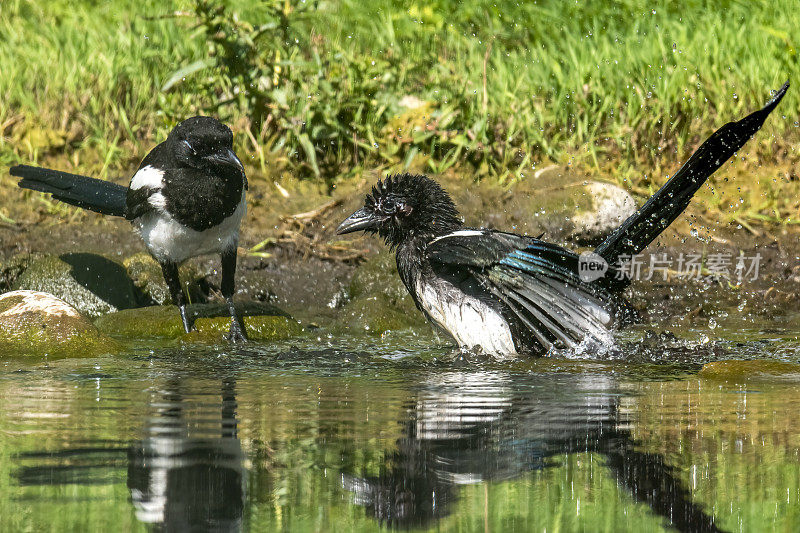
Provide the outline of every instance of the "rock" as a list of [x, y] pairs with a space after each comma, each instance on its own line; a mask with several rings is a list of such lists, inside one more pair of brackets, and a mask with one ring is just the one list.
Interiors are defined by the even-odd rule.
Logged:
[[25, 253], [14, 255], [0, 263], [0, 292], [10, 291], [15, 284], [20, 275], [26, 270], [32, 258], [37, 256]]
[[404, 108], [411, 109], [417, 109], [426, 105], [428, 103], [420, 99], [416, 96], [412, 95], [405, 95], [398, 101], [397, 105]]
[[[338, 309], [334, 309], [341, 298], [337, 295], [343, 291], [349, 284], [353, 269], [349, 264], [337, 261], [329, 261], [314, 257], [303, 258], [297, 251], [276, 247], [270, 252], [274, 255], [267, 259], [242, 256], [238, 265], [236, 285], [237, 293], [253, 301], [267, 302], [279, 306], [303, 322], [331, 321], [338, 317]], [[222, 280], [217, 276], [207, 278], [210, 283], [219, 285]]]
[[378, 294], [373, 296], [358, 298], [351, 301], [342, 311], [342, 315], [333, 330], [340, 333], [363, 332], [374, 335], [382, 335], [391, 331], [398, 331], [416, 327], [425, 327], [425, 322], [422, 313], [415, 308], [408, 309], [385, 295]]
[[348, 288], [349, 298], [354, 299], [379, 295], [384, 295], [395, 305], [408, 309], [409, 305], [415, 309], [413, 301], [398, 275], [394, 253], [382, 249], [381, 252], [371, 257], [357, 268], [350, 281]]
[[[549, 165], [536, 171], [532, 178], [521, 181], [508, 198], [503, 198], [504, 217], [491, 222], [500, 228], [535, 236], [543, 233], [548, 241], [566, 244], [569, 240], [581, 244], [597, 244], [626, 218], [636, 210], [636, 203], [631, 195], [624, 189], [611, 183], [592, 181], [568, 167]], [[483, 205], [482, 212], [491, 212], [491, 206]], [[488, 196], [482, 190], [480, 196]], [[478, 224], [484, 224], [481, 219]]]
[[761, 380], [773, 383], [777, 381], [786, 381], [797, 382], [800, 378], [800, 364], [769, 360], [723, 360], [705, 364], [698, 374], [701, 378], [737, 382], [752, 380]]
[[[198, 304], [187, 306], [188, 313], [195, 318], [195, 325], [198, 331], [185, 334], [177, 307], [173, 306], [154, 306], [137, 309], [124, 310], [103, 316], [96, 320], [95, 324], [99, 330], [107, 334], [135, 338], [179, 338], [190, 341], [220, 341], [229, 330], [230, 322], [227, 306], [223, 304]], [[264, 303], [252, 302], [236, 306], [243, 318], [249, 339], [256, 341], [268, 341], [286, 339], [300, 334], [303, 330], [302, 326], [290, 316], [274, 306]]]
[[589, 208], [579, 211], [571, 217], [571, 222], [574, 227], [569, 237], [580, 242], [589, 243], [596, 243], [600, 241], [614, 230], [627, 218], [635, 212], [637, 207], [634, 199], [627, 191], [616, 185], [602, 182], [590, 182], [584, 187], [582, 192], [588, 196], [592, 203]]
[[[160, 265], [146, 252], [141, 252], [129, 257], [124, 260], [123, 264], [135, 287], [140, 291], [144, 298], [139, 305], [168, 305], [173, 303], [169, 290], [164, 280]], [[181, 282], [190, 302], [201, 303], [207, 301], [207, 287], [204, 286], [205, 274], [201, 273], [193, 264], [185, 264], [180, 267], [179, 272]]]
[[417, 132], [424, 131], [426, 127], [430, 124], [432, 115], [436, 110], [435, 105], [431, 102], [421, 100], [414, 96], [406, 96], [397, 102], [397, 113], [389, 121], [382, 131], [385, 133], [390, 133], [394, 135], [410, 136]]
[[50, 255], [32, 256], [24, 272], [17, 278], [13, 288], [17, 290], [29, 290], [46, 292], [65, 301], [82, 313], [94, 318], [109, 312], [136, 307], [141, 296], [137, 297], [137, 291], [123, 266], [100, 255], [87, 253], [69, 253], [58, 256]]
[[387, 252], [382, 252], [363, 263], [355, 272], [348, 288], [348, 302], [342, 309], [334, 330], [343, 332], [356, 331], [365, 332], [380, 336], [388, 331], [394, 331], [416, 327], [426, 327], [426, 322], [422, 313], [418, 310], [399, 277], [396, 270], [394, 254]]
[[50, 294], [26, 290], [17, 290], [0, 295], [0, 354], [14, 356], [89, 357], [117, 350], [116, 343], [108, 337], [101, 334], [95, 326], [72, 306]]

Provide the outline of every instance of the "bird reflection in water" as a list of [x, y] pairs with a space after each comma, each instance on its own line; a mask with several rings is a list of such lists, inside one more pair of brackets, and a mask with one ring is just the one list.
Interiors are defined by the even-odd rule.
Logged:
[[180, 379], [174, 379], [163, 389], [153, 394], [150, 405], [152, 412], [146, 423], [145, 436], [140, 444], [130, 448], [127, 483], [138, 519], [167, 531], [235, 531], [241, 530], [245, 495], [245, 480], [242, 448], [237, 433], [237, 407], [235, 381], [227, 378], [221, 382], [221, 403], [209, 402], [207, 397], [198, 397], [195, 392], [187, 395]]
[[551, 374], [530, 375], [524, 390], [514, 390], [513, 381], [502, 373], [450, 373], [431, 378], [421, 384], [402, 424], [403, 436], [398, 440], [396, 450], [388, 455], [377, 476], [342, 475], [343, 487], [354, 494], [354, 500], [382, 523], [394, 527], [419, 527], [429, 525], [451, 512], [459, 485], [515, 479], [528, 472], [558, 466], [558, 458], [568, 454], [593, 453], [601, 456], [610, 476], [639, 502], [647, 504], [654, 514], [664, 517], [671, 526], [681, 531], [719, 531], [712, 517], [691, 500], [691, 495], [661, 455], [642, 451], [632, 437], [620, 412], [620, 392], [613, 378], [602, 376]]

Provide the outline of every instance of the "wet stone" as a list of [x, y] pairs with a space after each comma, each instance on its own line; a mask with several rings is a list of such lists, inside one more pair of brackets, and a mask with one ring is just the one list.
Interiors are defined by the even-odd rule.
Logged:
[[[188, 341], [211, 342], [220, 341], [229, 330], [230, 322], [227, 306], [223, 304], [197, 304], [186, 307], [189, 315], [194, 318], [197, 331], [185, 334], [177, 306], [154, 306], [136, 309], [123, 310], [103, 316], [95, 321], [97, 328], [106, 334], [129, 338], [180, 338]], [[244, 322], [250, 340], [259, 341], [282, 340], [301, 334], [304, 328], [290, 316], [275, 306], [264, 303], [251, 302], [237, 305], [237, 309]]]
[[397, 274], [394, 255], [388, 252], [383, 252], [369, 259], [358, 268], [352, 278], [347, 292], [348, 302], [342, 309], [337, 324], [333, 327], [334, 331], [353, 332], [365, 332], [376, 335], [381, 335], [387, 332], [425, 326], [425, 320], [422, 314], [417, 308]]
[[[530, 235], [545, 234], [549, 241], [568, 241], [584, 245], [599, 244], [603, 238], [616, 229], [637, 207], [635, 200], [626, 190], [612, 183], [586, 180], [567, 169], [554, 166], [543, 169], [536, 179], [524, 182], [513, 195], [520, 199], [520, 203], [509, 206], [510, 211], [518, 221], [518, 227]], [[500, 228], [508, 227], [504, 220], [494, 222]]]
[[[170, 292], [164, 280], [161, 267], [148, 253], [142, 252], [124, 259], [123, 264], [134, 285], [140, 292], [143, 299], [139, 304], [143, 305], [168, 305], [173, 303], [171, 299]], [[206, 274], [200, 271], [195, 265], [187, 263], [180, 267], [179, 274], [183, 289], [191, 302], [199, 303], [207, 301], [208, 288], [204, 278]]]
[[96, 317], [114, 311], [136, 307], [141, 299], [137, 294], [137, 290], [125, 269], [122, 265], [100, 255], [88, 253], [69, 253], [58, 256], [52, 255], [32, 256], [25, 270], [18, 277], [12, 287], [16, 290], [28, 290], [46, 292], [64, 301], [89, 317]]
[[701, 378], [738, 382], [746, 380], [789, 381], [795, 382], [800, 381], [800, 364], [771, 360], [724, 360], [705, 364], [699, 374]]
[[624, 189], [616, 185], [603, 182], [590, 182], [579, 190], [591, 200], [589, 207], [575, 213], [570, 220], [573, 227], [569, 237], [580, 242], [589, 243], [598, 243], [617, 228], [621, 223], [636, 211], [636, 203], [632, 196]]
[[32, 258], [42, 255], [36, 254], [20, 253], [12, 256], [0, 262], [0, 292], [5, 292], [11, 290], [19, 277], [27, 268]]
[[90, 320], [69, 304], [48, 293], [25, 290], [17, 290], [0, 295], [0, 352], [3, 356], [50, 357], [90, 357], [118, 350], [116, 342], [104, 335], [92, 324]]

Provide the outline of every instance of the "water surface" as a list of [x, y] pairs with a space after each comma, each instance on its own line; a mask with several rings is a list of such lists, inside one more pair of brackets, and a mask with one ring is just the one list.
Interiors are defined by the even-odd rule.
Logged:
[[[789, 366], [770, 366], [772, 361], [800, 363], [800, 343], [789, 322], [776, 329], [734, 324], [681, 333], [679, 340], [633, 334], [628, 354], [639, 362], [552, 360], [526, 360], [504, 363], [481, 360], [455, 360], [446, 346], [431, 345], [429, 337], [391, 336], [387, 340], [308, 338], [273, 346], [257, 345], [246, 348], [132, 345], [126, 353], [95, 359], [75, 359], [33, 363], [23, 360], [3, 363], [0, 373], [0, 531], [55, 530], [373, 531], [384, 527], [464, 531], [659, 531], [667, 527], [700, 531], [795, 531], [800, 523], [800, 376]], [[766, 360], [763, 372], [699, 372], [704, 361], [733, 358]]]

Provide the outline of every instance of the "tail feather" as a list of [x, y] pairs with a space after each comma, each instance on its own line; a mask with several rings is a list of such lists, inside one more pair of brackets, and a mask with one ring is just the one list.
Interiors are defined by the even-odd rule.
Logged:
[[607, 238], [595, 251], [611, 264], [616, 263], [620, 256], [639, 253], [649, 244], [685, 210], [693, 196], [706, 180], [752, 137], [761, 127], [765, 120], [783, 98], [789, 86], [788, 80], [769, 102], [761, 109], [736, 122], [730, 122], [711, 135], [679, 170], [650, 199]]
[[103, 214], [115, 216], [125, 216], [126, 206], [126, 199], [128, 188], [102, 180], [55, 170], [25, 165], [16, 165], [9, 170], [11, 175], [22, 178], [18, 183], [19, 187], [51, 194], [56, 199], [66, 203]]

